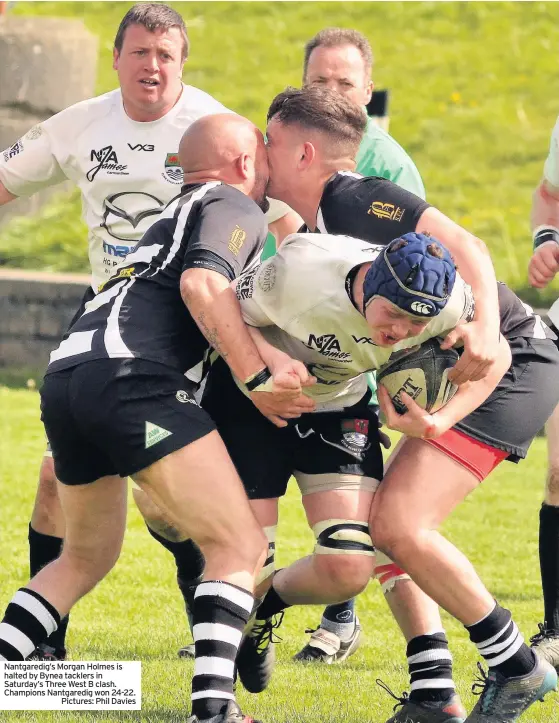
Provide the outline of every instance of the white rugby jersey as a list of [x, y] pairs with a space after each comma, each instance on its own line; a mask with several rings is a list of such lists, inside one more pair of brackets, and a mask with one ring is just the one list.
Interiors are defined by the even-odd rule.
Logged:
[[558, 117], [552, 133], [549, 153], [545, 162], [544, 169], [544, 177], [554, 186], [559, 187], [559, 119]]
[[196, 120], [206, 115], [230, 111], [209, 95], [195, 87], [184, 85], [182, 95], [171, 111], [158, 120], [150, 122], [135, 122], [125, 113], [120, 89], [73, 105], [31, 129], [28, 133], [0, 155], [0, 180], [10, 192], [17, 196], [28, 196], [43, 188], [70, 179], [81, 189], [83, 216], [88, 228], [89, 254], [94, 290], [111, 276], [115, 268], [153, 223], [167, 204], [180, 193], [183, 177], [178, 158], [179, 142], [186, 128]]
[[432, 337], [443, 336], [460, 322], [470, 319], [473, 314], [473, 299], [470, 288], [458, 274], [450, 299], [441, 313], [430, 321], [422, 334], [407, 339], [389, 348], [375, 345], [370, 338], [370, 329], [364, 317], [354, 306], [348, 294], [346, 283], [349, 272], [358, 265], [374, 260], [384, 248], [353, 238], [323, 234], [298, 233], [286, 237], [277, 254], [255, 270], [244, 274], [236, 280], [235, 287], [245, 321], [252, 326], [260, 327], [267, 341], [296, 359], [303, 361], [317, 379], [317, 383], [304, 391], [317, 402], [317, 412], [349, 406], [363, 398], [367, 387], [363, 372], [376, 370], [388, 362], [391, 355], [399, 351], [412, 348]]

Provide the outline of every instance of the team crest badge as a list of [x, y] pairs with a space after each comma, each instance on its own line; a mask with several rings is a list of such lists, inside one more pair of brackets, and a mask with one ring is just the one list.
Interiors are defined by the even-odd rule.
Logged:
[[368, 439], [369, 421], [361, 419], [347, 419], [342, 421], [341, 425], [342, 429], [342, 444], [348, 451], [359, 459], [362, 459], [363, 453], [369, 449], [370, 445]]
[[163, 177], [168, 181], [174, 184], [182, 185], [183, 181], [183, 172], [181, 166], [180, 168], [178, 153], [166, 153], [165, 166]]

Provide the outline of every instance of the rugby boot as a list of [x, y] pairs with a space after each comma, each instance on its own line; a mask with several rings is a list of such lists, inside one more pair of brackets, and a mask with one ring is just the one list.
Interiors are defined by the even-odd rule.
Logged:
[[67, 654], [65, 649], [60, 649], [52, 647], [42, 642], [35, 650], [25, 661], [62, 661], [66, 660], [66, 656]]
[[240, 646], [236, 660], [236, 668], [239, 678], [246, 690], [252, 693], [260, 693], [268, 687], [275, 663], [275, 644], [282, 639], [273, 632], [282, 624], [284, 613], [280, 613], [265, 620], [256, 620], [252, 628], [244, 638]]
[[401, 697], [395, 695], [389, 687], [381, 680], [377, 679], [376, 683], [398, 701], [394, 707], [394, 714], [386, 723], [464, 723], [467, 714], [458, 694], [454, 693], [451, 697], [443, 701], [418, 701], [410, 700], [408, 693], [404, 692]]
[[309, 663], [316, 662], [329, 664], [340, 663], [356, 652], [360, 644], [361, 638], [361, 627], [357, 618], [354, 631], [349, 641], [344, 642], [335, 634], [322, 628], [312, 629], [308, 629], [304, 632], [312, 634], [310, 640], [300, 652], [293, 656], [294, 661]]
[[472, 687], [472, 692], [481, 696], [473, 710], [467, 718], [465, 723], [510, 723], [519, 719], [522, 714], [534, 703], [538, 700], [542, 701], [547, 693], [557, 689], [557, 672], [548, 662], [536, 656], [536, 664], [533, 670], [526, 675], [506, 678], [496, 671], [491, 671], [487, 675], [479, 662], [478, 665], [481, 675]]
[[[200, 580], [198, 580], [194, 583], [184, 583], [177, 575], [177, 583], [184, 599], [186, 614], [190, 631], [193, 632], [193, 616], [191, 611], [193, 607], [195, 590]], [[179, 649], [178, 654], [180, 658], [194, 659], [195, 655], [195, 646], [193, 642], [184, 646]]]
[[261, 723], [261, 722], [243, 714], [236, 702], [231, 700], [227, 704], [218, 715], [208, 719], [200, 719], [194, 715], [190, 716], [185, 723]]
[[531, 647], [538, 656], [549, 662], [559, 672], [559, 631], [545, 628], [545, 624], [539, 624], [539, 633], [530, 638]]

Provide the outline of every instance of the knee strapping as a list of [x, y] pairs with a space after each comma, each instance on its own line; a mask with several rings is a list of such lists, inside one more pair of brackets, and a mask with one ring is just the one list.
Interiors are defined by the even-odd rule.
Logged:
[[408, 574], [398, 566], [383, 553], [377, 550], [374, 571], [374, 576], [379, 582], [384, 593], [391, 592], [398, 580], [409, 580], [410, 578]]
[[275, 566], [275, 541], [277, 525], [264, 527], [263, 530], [268, 540], [268, 551], [266, 560], [262, 569], [256, 579], [256, 585], [260, 585], [274, 574]]
[[353, 520], [329, 519], [315, 524], [312, 529], [317, 541], [314, 550], [314, 554], [340, 554], [373, 556], [375, 554], [367, 523]]

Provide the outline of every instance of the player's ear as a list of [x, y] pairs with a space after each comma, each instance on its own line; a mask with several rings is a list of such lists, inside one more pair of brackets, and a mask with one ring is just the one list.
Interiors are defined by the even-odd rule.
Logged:
[[235, 162], [235, 169], [238, 175], [244, 180], [248, 179], [252, 175], [254, 175], [254, 162], [252, 158], [249, 154], [245, 153], [241, 153], [237, 158]]
[[369, 79], [366, 86], [366, 96], [365, 105], [367, 105], [371, 100], [374, 89], [374, 83], [372, 79]]
[[313, 144], [307, 141], [303, 144], [301, 154], [298, 161], [298, 166], [300, 170], [307, 170], [311, 166], [315, 159], [316, 155], [316, 150]]
[[113, 66], [112, 66], [115, 71], [118, 70], [119, 52], [115, 46], [113, 49]]

